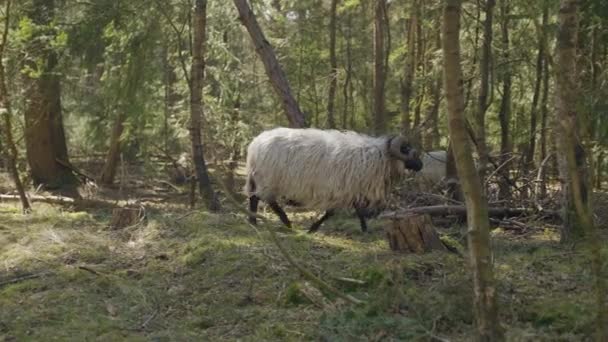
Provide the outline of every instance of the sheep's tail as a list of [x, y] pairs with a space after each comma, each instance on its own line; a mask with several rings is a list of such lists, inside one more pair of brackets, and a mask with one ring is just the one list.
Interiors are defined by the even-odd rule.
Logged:
[[253, 172], [247, 172], [245, 187], [244, 188], [244, 193], [248, 196], [255, 194], [256, 188], [256, 184], [253, 178]]

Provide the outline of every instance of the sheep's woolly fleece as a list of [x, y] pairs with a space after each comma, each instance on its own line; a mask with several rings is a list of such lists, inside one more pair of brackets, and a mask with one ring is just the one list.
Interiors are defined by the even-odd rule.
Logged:
[[332, 130], [275, 128], [261, 133], [249, 144], [246, 167], [247, 181], [245, 191], [248, 196], [256, 195], [264, 201], [279, 200], [292, 200], [309, 209], [321, 209], [348, 208], [356, 204], [374, 206], [383, 202], [391, 188], [393, 181], [405, 173], [403, 162], [390, 157], [387, 147], [387, 137], [377, 138], [352, 132]]

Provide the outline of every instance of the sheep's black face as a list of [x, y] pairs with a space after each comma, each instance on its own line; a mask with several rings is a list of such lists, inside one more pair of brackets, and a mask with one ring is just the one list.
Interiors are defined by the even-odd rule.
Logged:
[[418, 172], [419, 171], [423, 168], [423, 164], [420, 158], [416, 158], [412, 159], [409, 159], [404, 162], [405, 168], [411, 170]]
[[405, 169], [406, 168], [417, 172], [421, 170], [423, 166], [423, 164], [420, 158], [420, 155], [416, 149], [412, 147], [404, 137], [394, 137], [388, 140], [388, 151], [392, 157], [403, 161]]
[[400, 152], [404, 155], [408, 157], [404, 159], [404, 165], [406, 169], [412, 170], [416, 172], [420, 171], [423, 167], [423, 164], [421, 160], [418, 152], [415, 148], [411, 148], [408, 144], [401, 145]]

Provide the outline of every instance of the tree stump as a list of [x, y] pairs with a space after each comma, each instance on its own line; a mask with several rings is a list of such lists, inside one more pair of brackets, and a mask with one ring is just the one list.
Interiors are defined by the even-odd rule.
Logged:
[[393, 225], [386, 229], [387, 236], [391, 250], [401, 252], [423, 254], [434, 250], [447, 251], [446, 247], [440, 239], [436, 231], [433, 226], [431, 218], [428, 214], [413, 214], [391, 220]]
[[110, 229], [120, 229], [138, 224], [144, 217], [144, 211], [142, 207], [121, 207], [119, 208], [114, 208], [112, 211], [112, 216], [110, 224]]

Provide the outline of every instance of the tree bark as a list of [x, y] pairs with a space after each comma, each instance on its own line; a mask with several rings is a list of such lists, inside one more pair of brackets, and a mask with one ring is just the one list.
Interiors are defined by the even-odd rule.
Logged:
[[8, 35], [10, 18], [11, 0], [6, 1], [4, 20], [4, 29], [2, 35], [2, 39], [0, 43], [0, 103], [3, 107], [1, 110], [4, 123], [1, 130], [4, 144], [7, 146], [1, 149], [3, 153], [6, 164], [19, 196], [22, 206], [23, 213], [30, 211], [31, 207], [23, 186], [17, 167], [18, 152], [12, 134], [12, 109], [10, 97], [6, 83], [5, 70], [3, 59]]
[[446, 175], [447, 197], [460, 202], [464, 201], [462, 191], [460, 185], [459, 177], [457, 172], [455, 158], [453, 148], [453, 142], [450, 140], [447, 151], [446, 170]]
[[508, 31], [510, 10], [508, 3], [503, 3], [502, 10], [502, 21], [501, 26], [502, 38], [503, 60], [504, 68], [503, 72], [502, 97], [499, 112], [499, 118], [501, 131], [500, 150], [501, 154], [500, 163], [501, 167], [498, 172], [499, 176], [499, 198], [504, 199], [510, 198], [511, 192], [509, 181], [510, 177], [510, 160], [512, 150], [510, 132], [511, 104], [511, 91], [512, 79], [510, 63], [510, 58], [509, 29]]
[[[431, 86], [431, 105], [428, 111], [426, 121], [427, 119], [427, 128], [425, 136], [425, 141], [423, 146], [428, 150], [433, 150], [438, 148], [440, 143], [439, 130], [438, 123], [439, 125], [439, 110], [441, 102], [442, 73], [439, 66], [437, 69], [433, 68], [433, 73], [435, 73], [434, 79]], [[435, 36], [436, 52], [441, 50], [441, 27], [440, 23], [441, 19], [441, 15], [437, 15], [437, 28]]]
[[169, 57], [169, 52], [168, 47], [164, 47], [163, 63], [164, 71], [163, 84], [164, 82], [164, 121], [163, 123], [164, 147], [166, 151], [171, 151], [170, 144], [170, 131], [169, 122], [171, 117], [175, 110], [175, 106], [181, 97], [178, 91], [176, 91], [175, 87], [177, 80], [177, 76], [174, 70], [174, 68]]
[[239, 13], [239, 19], [246, 28], [249, 33], [256, 50], [265, 67], [266, 72], [275, 91], [281, 100], [281, 104], [289, 122], [290, 127], [299, 128], [305, 127], [305, 117], [294, 98], [288, 81], [279, 63], [272, 47], [265, 37], [247, 1], [248, 0], [234, 0], [234, 3]]
[[413, 80], [415, 76], [416, 54], [415, 34], [416, 30], [416, 22], [418, 19], [416, 15], [416, 10], [413, 10], [409, 20], [406, 20], [406, 27], [407, 33], [406, 37], [407, 53], [403, 80], [401, 82], [401, 97], [402, 133], [406, 135], [410, 133], [412, 128], [410, 110], [410, 102], [413, 95]]
[[[550, 76], [549, 69], [549, 65], [546, 54], [544, 58], [543, 68], [542, 95], [540, 107], [541, 120], [540, 149], [540, 158], [543, 162], [547, 157], [547, 130], [548, 108], [549, 86], [549, 80]], [[536, 197], [539, 199], [545, 199], [547, 191], [546, 167], [542, 167], [540, 177], [540, 181], [538, 184], [538, 188], [535, 192]], [[546, 33], [546, 23], [545, 22], [544, 30]]]
[[106, 159], [99, 178], [100, 183], [107, 185], [113, 184], [115, 177], [121, 150], [121, 138], [124, 128], [124, 122], [126, 118], [125, 114], [123, 112], [117, 116], [113, 125], [112, 132], [110, 139], [110, 145], [106, 155]]
[[605, 154], [604, 151], [600, 151], [597, 160], [596, 164], [595, 187], [597, 191], [601, 191], [602, 189], [603, 174], [604, 158]]
[[504, 335], [499, 323], [491, 255], [489, 232], [489, 223], [487, 202], [480, 179], [474, 164], [471, 145], [468, 137], [464, 115], [464, 108], [463, 83], [460, 59], [460, 45], [459, 40], [461, 4], [460, 0], [444, 0], [442, 38], [444, 72], [444, 80], [448, 109], [448, 128], [454, 151], [458, 173], [464, 193], [467, 210], [469, 256], [474, 288], [474, 310], [476, 322], [476, 341], [504, 341]]
[[193, 15], [193, 36], [190, 99], [191, 114], [190, 131], [192, 150], [192, 157], [200, 192], [203, 200], [207, 208], [211, 211], [217, 211], [220, 209], [219, 202], [212, 188], [210, 179], [204, 157], [201, 133], [201, 122], [204, 114], [203, 109], [202, 96], [203, 90], [205, 61], [204, 60], [206, 35], [206, 14], [207, 0], [196, 0]]
[[559, 151], [558, 158], [562, 187], [562, 202], [563, 218], [562, 241], [571, 241], [584, 238], [589, 245], [591, 253], [592, 268], [595, 278], [596, 301], [598, 308], [596, 326], [596, 341], [608, 341], [608, 308], [606, 301], [606, 282], [604, 272], [604, 259], [601, 253], [602, 241], [594, 226], [593, 215], [589, 199], [590, 194], [589, 187], [588, 167], [582, 142], [579, 137], [579, 124], [582, 119], [577, 112], [577, 102], [579, 95], [579, 83], [577, 66], [578, 18], [579, 0], [561, 0], [558, 18], [558, 24], [556, 52], [556, 76], [555, 99], [556, 116], [555, 125], [555, 138]]
[[[588, 173], [585, 154], [578, 132], [580, 128], [577, 108], [579, 81], [577, 77], [576, 52], [578, 29], [578, 2], [574, 0], [562, 0], [560, 6], [558, 37], [556, 49], [556, 56], [555, 73], [556, 77], [555, 88], [555, 101], [556, 115], [554, 123], [554, 136], [556, 145], [559, 151], [558, 156], [558, 165], [562, 186], [563, 229], [561, 239], [565, 242], [578, 239], [586, 235], [580, 220], [584, 218], [579, 216], [576, 209], [575, 193], [580, 194], [580, 205], [585, 206], [589, 205]], [[574, 165], [569, 164], [570, 153], [574, 158]], [[573, 189], [575, 179], [578, 187]]]
[[[343, 97], [342, 128], [345, 129], [347, 128], [348, 116], [350, 103], [352, 104], [353, 99], [352, 98], [353, 89], [352, 84], [352, 20], [352, 14], [349, 12], [347, 16], [346, 42], [346, 62], [345, 79], [343, 87]], [[351, 110], [351, 115], [350, 128], [353, 129], [354, 114]]]
[[[25, 120], [25, 131], [26, 153], [34, 186], [42, 185], [49, 190], [57, 190], [66, 195], [79, 196], [76, 190], [77, 180], [70, 170], [55, 161], [59, 159], [68, 162], [68, 154], [62, 118], [61, 97], [61, 85], [59, 76], [56, 69], [58, 62], [57, 56], [53, 49], [46, 46], [40, 46], [40, 42], [47, 40], [40, 37], [32, 37], [27, 48], [29, 52], [24, 64], [34, 72], [25, 75], [25, 88], [26, 106], [24, 114]], [[36, 25], [47, 26], [54, 16], [55, 4], [54, 0], [34, 0], [28, 15]], [[42, 60], [42, 65], [36, 62]], [[46, 34], [40, 31], [39, 35]]]
[[426, 58], [426, 43], [423, 32], [422, 27], [424, 8], [424, 1], [415, 3], [416, 9], [415, 8], [417, 18], [416, 23], [416, 63], [415, 65], [417, 78], [423, 82], [418, 82], [415, 92], [414, 103], [414, 117], [411, 138], [415, 144], [419, 144], [421, 141], [421, 113], [424, 100], [426, 93], [426, 82], [427, 74], [425, 56]]
[[434, 227], [430, 216], [425, 214], [410, 214], [392, 220], [391, 226], [386, 229], [387, 236], [391, 250], [399, 252], [422, 254], [436, 250], [441, 251], [447, 251], [446, 247], [440, 239]]
[[534, 168], [534, 158], [536, 147], [538, 108], [538, 104], [541, 93], [541, 87], [543, 78], [545, 46], [545, 28], [548, 18], [548, 6], [544, 5], [543, 11], [541, 31], [539, 37], [538, 49], [536, 63], [536, 75], [533, 95], [530, 114], [530, 130], [529, 135], [530, 141], [526, 151], [524, 166], [527, 171]]
[[493, 11], [495, 4], [495, 0], [487, 0], [485, 4], [484, 36], [480, 61], [480, 81], [477, 108], [475, 115], [476, 123], [476, 132], [477, 148], [479, 156], [479, 164], [478, 171], [483, 185], [484, 184], [487, 169], [489, 162], [489, 153], [486, 140], [485, 115], [489, 105], [488, 100], [489, 88], [490, 66], [492, 57], [493, 19]]
[[336, 46], [336, 19], [337, 4], [338, 0], [331, 0], [330, 19], [330, 24], [329, 31], [330, 41], [329, 51], [330, 57], [330, 79], [328, 99], [327, 110], [327, 119], [328, 127], [332, 129], [336, 127], [335, 118], [335, 98], [337, 86], [337, 69]]
[[[457, 215], [467, 217], [467, 206], [457, 205], [435, 205], [436, 206], [413, 207], [415, 208], [404, 209], [393, 212], [388, 212], [381, 215], [382, 218], [400, 218], [415, 214], [427, 214], [432, 216], [449, 215]], [[559, 214], [557, 211], [545, 210], [540, 211], [535, 209], [529, 208], [494, 207], [488, 207], [488, 217], [496, 217], [500, 218], [539, 215], [552, 218], [559, 218]]]
[[386, 25], [385, 20], [386, 0], [376, 0], [375, 10], [374, 31], [374, 83], [373, 87], [374, 95], [374, 117], [373, 124], [375, 134], [380, 134], [384, 133], [386, 129], [385, 106], [385, 61], [385, 29]]

